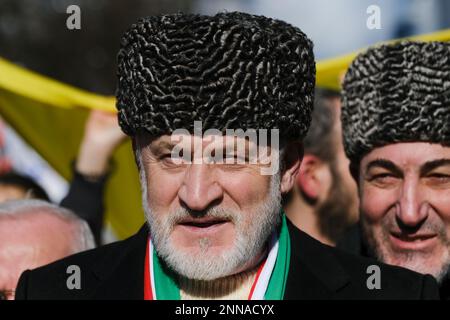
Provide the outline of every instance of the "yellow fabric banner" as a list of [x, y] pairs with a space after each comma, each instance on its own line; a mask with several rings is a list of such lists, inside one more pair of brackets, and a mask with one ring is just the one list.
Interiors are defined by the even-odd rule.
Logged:
[[[47, 162], [66, 179], [71, 180], [71, 164], [76, 157], [81, 140], [85, 121], [87, 117], [89, 109], [100, 109], [115, 112], [115, 99], [111, 97], [105, 97], [86, 92], [60, 83], [14, 65], [0, 58], [0, 114]], [[141, 208], [141, 197], [137, 171], [132, 153], [130, 140], [120, 146], [112, 158], [116, 168], [107, 184], [106, 195], [106, 218], [119, 238], [123, 238], [135, 233], [144, 221], [143, 212]]]
[[[115, 112], [115, 97], [107, 97], [94, 94], [69, 86], [22, 68], [0, 58], [0, 114], [24, 139], [66, 179], [71, 180], [71, 163], [76, 157], [82, 134], [85, 120], [89, 109], [99, 109]], [[114, 158], [116, 168], [107, 184], [106, 197], [106, 218], [119, 238], [124, 238], [136, 232], [144, 220], [143, 212], [141, 206], [141, 197], [137, 171], [132, 153], [130, 140], [116, 151]], [[317, 62], [317, 86], [339, 90], [339, 82], [345, 71], [358, 52], [343, 56]], [[450, 41], [450, 29], [430, 34], [412, 37], [408, 39], [427, 41]]]

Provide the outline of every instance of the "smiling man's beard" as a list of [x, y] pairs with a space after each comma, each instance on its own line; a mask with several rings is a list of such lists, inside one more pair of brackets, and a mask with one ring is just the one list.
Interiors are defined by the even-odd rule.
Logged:
[[431, 274], [440, 284], [449, 278], [450, 272], [450, 240], [447, 235], [445, 227], [436, 222], [425, 222], [426, 225], [420, 227], [424, 231], [436, 233], [439, 240], [442, 244], [444, 251], [438, 258], [438, 263], [426, 263], [430, 261], [436, 261], [435, 252], [427, 252], [406, 250], [401, 252], [390, 250], [389, 230], [393, 230], [396, 218], [391, 218], [385, 217], [382, 222], [382, 234], [377, 238], [373, 229], [364, 217], [364, 213], [361, 211], [361, 223], [363, 230], [363, 238], [368, 248], [370, 253], [380, 261], [385, 263], [402, 267], [424, 274]]
[[171, 234], [175, 225], [184, 218], [193, 214], [188, 210], [182, 207], [173, 212], [165, 213], [157, 213], [153, 211], [147, 200], [147, 189], [145, 175], [141, 172], [141, 185], [143, 193], [143, 205], [153, 244], [158, 255], [169, 268], [182, 277], [195, 280], [214, 280], [234, 274], [243, 267], [248, 266], [249, 262], [255, 261], [263, 251], [272, 233], [281, 224], [281, 206], [280, 173], [271, 177], [270, 189], [265, 200], [251, 212], [239, 212], [216, 206], [204, 211], [201, 217], [214, 217], [219, 219], [230, 220], [235, 229], [235, 239], [230, 249], [225, 249], [220, 253], [213, 254], [209, 252], [210, 240], [206, 237], [199, 239], [197, 254], [175, 247], [171, 238]]

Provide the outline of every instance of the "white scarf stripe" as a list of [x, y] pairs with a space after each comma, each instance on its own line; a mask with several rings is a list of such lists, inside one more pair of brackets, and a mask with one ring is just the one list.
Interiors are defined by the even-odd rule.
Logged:
[[270, 250], [267, 259], [256, 284], [253, 294], [250, 298], [252, 300], [264, 300], [264, 298], [269, 282], [271, 276], [274, 268], [278, 252], [279, 243], [277, 234], [273, 232], [271, 239], [270, 246]]
[[153, 263], [153, 245], [151, 240], [149, 240], [149, 257], [150, 278], [151, 288], [152, 292], [153, 300], [157, 300], [157, 296], [155, 286], [154, 272]]

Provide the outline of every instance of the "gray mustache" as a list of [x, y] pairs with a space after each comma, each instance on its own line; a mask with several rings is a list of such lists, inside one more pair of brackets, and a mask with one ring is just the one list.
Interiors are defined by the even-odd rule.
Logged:
[[197, 211], [191, 210], [184, 208], [180, 208], [172, 212], [170, 212], [168, 218], [171, 225], [177, 224], [182, 221], [187, 217], [198, 218], [214, 218], [228, 220], [232, 222], [237, 223], [241, 220], [241, 213], [236, 212], [233, 210], [225, 209], [217, 207], [215, 207], [202, 211]]

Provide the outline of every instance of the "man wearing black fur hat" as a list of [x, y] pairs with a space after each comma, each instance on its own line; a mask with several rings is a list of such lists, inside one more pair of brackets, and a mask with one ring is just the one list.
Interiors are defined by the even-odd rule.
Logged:
[[350, 160], [353, 174], [359, 185], [361, 226], [353, 228], [339, 246], [364, 255], [373, 256], [386, 263], [403, 267], [425, 274], [432, 274], [441, 285], [441, 298], [450, 298], [449, 283], [450, 253], [450, 44], [441, 42], [403, 42], [372, 48], [356, 58], [347, 72], [343, 85], [343, 101], [342, 118], [345, 149]]
[[[420, 299], [437, 297], [437, 287], [433, 278], [342, 253], [318, 242], [294, 227], [286, 218], [281, 209], [281, 198], [291, 190], [300, 166], [301, 156], [298, 151], [310, 122], [315, 80], [315, 67], [311, 41], [298, 29], [282, 21], [236, 12], [209, 16], [177, 14], [145, 18], [132, 27], [124, 36], [119, 56], [117, 103], [121, 128], [131, 137], [141, 180], [144, 208], [148, 222], [136, 235], [124, 241], [71, 257], [37, 270], [25, 272], [21, 277], [16, 297], [20, 299], [261, 299]], [[69, 290], [66, 285], [68, 265], [78, 265], [82, 271], [82, 290]], [[378, 289], [368, 284], [367, 269], [376, 263], [380, 269]]]

